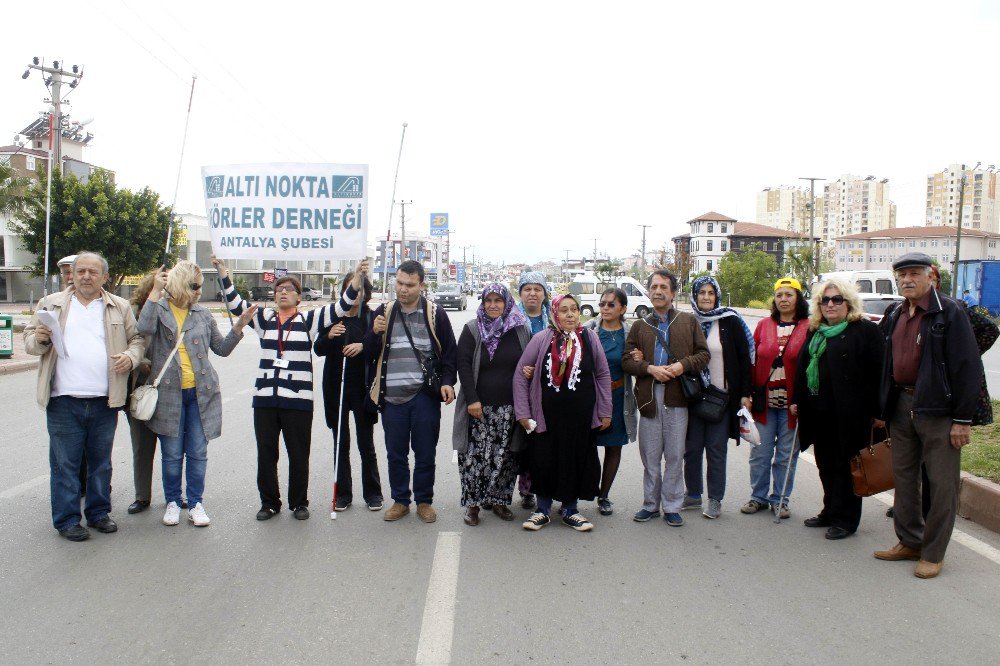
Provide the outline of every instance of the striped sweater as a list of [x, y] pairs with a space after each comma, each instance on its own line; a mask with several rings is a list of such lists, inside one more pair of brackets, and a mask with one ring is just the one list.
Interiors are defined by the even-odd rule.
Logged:
[[[260, 340], [261, 353], [255, 385], [255, 391], [252, 404], [254, 408], [276, 408], [313, 411], [313, 379], [312, 346], [318, 334], [321, 321], [330, 321], [333, 315], [342, 316], [350, 309], [357, 298], [358, 292], [350, 285], [340, 300], [304, 313], [300, 312], [281, 327], [279, 345], [279, 327], [277, 310], [273, 308], [260, 308], [250, 321]], [[227, 307], [234, 315], [239, 315], [251, 305], [237, 293], [230, 280], [227, 276], [223, 281]], [[279, 354], [279, 346], [283, 351], [282, 357], [289, 362], [287, 368], [276, 368], [273, 363]]]

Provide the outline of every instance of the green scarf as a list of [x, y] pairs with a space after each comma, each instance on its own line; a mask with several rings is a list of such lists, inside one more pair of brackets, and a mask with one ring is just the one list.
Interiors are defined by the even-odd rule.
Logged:
[[810, 359], [807, 368], [807, 382], [809, 390], [812, 395], [817, 395], [819, 391], [819, 360], [826, 350], [828, 339], [838, 335], [846, 329], [849, 321], [845, 320], [836, 325], [821, 324], [809, 344], [808, 350], [810, 355]]

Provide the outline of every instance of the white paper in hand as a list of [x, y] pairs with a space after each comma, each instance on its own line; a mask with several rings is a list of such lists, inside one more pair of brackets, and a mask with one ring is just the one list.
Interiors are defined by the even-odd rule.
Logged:
[[60, 358], [67, 358], [67, 354], [58, 319], [53, 311], [39, 310], [36, 314], [40, 323], [46, 326], [51, 331], [50, 336], [52, 345]]
[[536, 421], [532, 419], [528, 419], [528, 423], [529, 427], [526, 431], [527, 434], [532, 434], [530, 433], [534, 432], [537, 427], [537, 423]]

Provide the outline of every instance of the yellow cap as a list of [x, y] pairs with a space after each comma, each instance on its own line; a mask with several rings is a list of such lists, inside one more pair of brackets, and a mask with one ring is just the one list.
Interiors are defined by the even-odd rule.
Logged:
[[800, 292], [803, 290], [800, 283], [797, 279], [790, 277], [780, 278], [775, 284], [774, 289], [775, 292], [783, 287], [790, 287]]

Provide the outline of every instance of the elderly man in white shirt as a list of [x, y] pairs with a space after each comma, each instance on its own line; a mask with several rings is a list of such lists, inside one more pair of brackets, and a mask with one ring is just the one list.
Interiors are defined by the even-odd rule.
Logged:
[[[53, 525], [61, 536], [72, 541], [85, 541], [91, 533], [81, 525], [79, 471], [84, 459], [89, 470], [84, 511], [88, 526], [104, 533], [117, 532], [117, 525], [110, 516], [111, 451], [120, 408], [125, 404], [127, 375], [143, 358], [144, 340], [137, 330], [134, 316], [127, 302], [102, 289], [109, 273], [106, 260], [98, 254], [83, 251], [73, 261], [73, 284], [69, 289], [43, 298], [24, 333], [26, 352], [41, 356], [37, 387], [37, 401], [46, 411], [50, 445], [50, 478]], [[59, 323], [63, 349], [53, 349], [53, 331], [39, 320], [38, 311], [50, 311]]]

